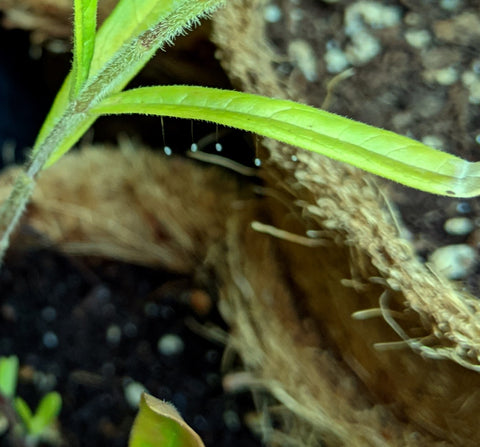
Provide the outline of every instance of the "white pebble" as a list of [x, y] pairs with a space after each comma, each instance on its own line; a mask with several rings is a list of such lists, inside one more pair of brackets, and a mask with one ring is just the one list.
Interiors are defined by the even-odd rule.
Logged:
[[106, 333], [106, 338], [107, 342], [113, 345], [115, 345], [119, 343], [120, 342], [122, 333], [120, 327], [116, 325], [112, 324], [107, 328]]
[[141, 396], [147, 390], [141, 383], [133, 381], [129, 381], [124, 387], [124, 396], [126, 401], [130, 406], [131, 408], [136, 409], [138, 408], [140, 402]]
[[431, 37], [430, 33], [426, 30], [407, 30], [404, 36], [407, 43], [413, 47], [420, 49], [421, 48], [425, 48], [431, 41]]
[[449, 11], [453, 11], [457, 9], [461, 4], [461, 1], [459, 0], [441, 0], [440, 3], [440, 7], [444, 9]]
[[455, 217], [449, 219], [445, 221], [444, 225], [444, 229], [447, 233], [451, 235], [462, 236], [467, 235], [474, 229], [474, 225], [471, 219], [464, 217]]
[[311, 82], [316, 81], [318, 78], [316, 63], [317, 59], [314, 51], [310, 44], [306, 41], [301, 39], [295, 39], [289, 44], [288, 51], [290, 57], [296, 64], [299, 69], [307, 80]]
[[367, 24], [374, 29], [381, 29], [399, 24], [401, 19], [401, 9], [394, 6], [382, 5], [381, 2], [369, 1], [357, 1], [348, 6], [345, 12], [345, 30], [348, 35], [352, 35], [355, 34]]
[[184, 343], [182, 339], [178, 336], [174, 334], [167, 334], [163, 336], [158, 340], [157, 347], [160, 353], [164, 355], [169, 356], [178, 354], [182, 352], [184, 348]]
[[378, 39], [374, 35], [369, 32], [369, 28], [374, 29], [382, 29], [400, 24], [401, 16], [401, 9], [396, 7], [383, 5], [379, 2], [369, 1], [359, 1], [353, 3], [346, 8], [344, 17], [345, 31], [350, 38], [351, 43], [346, 47], [346, 53], [348, 61], [353, 65], [364, 65], [380, 53], [381, 49], [381, 45]]
[[456, 280], [464, 279], [474, 270], [477, 260], [476, 250], [466, 244], [456, 244], [438, 248], [429, 256], [429, 261], [437, 272], [442, 274], [449, 279]]
[[267, 22], [271, 23], [275, 23], [279, 21], [282, 17], [282, 12], [280, 8], [276, 5], [274, 4], [270, 4], [265, 7], [264, 12], [264, 18]]
[[339, 73], [346, 69], [349, 65], [349, 62], [345, 53], [339, 48], [334, 46], [329, 46], [327, 43], [326, 47], [326, 51], [324, 53], [324, 60], [326, 64], [327, 71], [330, 73]]
[[421, 141], [426, 145], [436, 149], [441, 150], [444, 148], [444, 144], [442, 139], [439, 137], [435, 135], [427, 135], [423, 137]]
[[353, 65], [360, 66], [365, 64], [378, 55], [381, 50], [381, 45], [377, 38], [366, 31], [362, 31], [355, 34], [351, 44], [347, 45], [346, 50], [346, 56], [348, 61]]
[[445, 68], [436, 70], [435, 73], [435, 78], [437, 82], [441, 85], [445, 85], [445, 86], [454, 84], [458, 79], [458, 73], [456, 69], [452, 67], [447, 67]]

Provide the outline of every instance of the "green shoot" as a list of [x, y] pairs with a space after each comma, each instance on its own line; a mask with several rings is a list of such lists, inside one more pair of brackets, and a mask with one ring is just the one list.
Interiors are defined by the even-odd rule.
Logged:
[[31, 410], [26, 402], [22, 398], [18, 397], [15, 398], [15, 407], [26, 429], [28, 436], [35, 438], [40, 438], [45, 431], [54, 423], [60, 412], [62, 404], [62, 402], [60, 394], [56, 392], [50, 392], [43, 397], [34, 414]]
[[16, 390], [19, 362], [17, 356], [11, 356], [9, 357], [0, 357], [0, 394], [8, 399], [12, 399], [15, 395]]
[[185, 422], [173, 406], [165, 402], [144, 393], [141, 398], [139, 411], [130, 434], [129, 447], [205, 447], [200, 438]]
[[12, 436], [24, 440], [26, 445], [31, 446], [35, 446], [42, 441], [48, 442], [58, 440], [58, 434], [55, 429], [54, 424], [61, 410], [62, 402], [60, 394], [56, 392], [51, 392], [45, 395], [41, 400], [34, 414], [27, 403], [20, 397], [16, 396], [16, 390], [18, 375], [19, 362], [16, 356], [9, 357], [0, 357], [0, 397], [2, 397], [0, 408], [7, 421], [7, 427], [12, 431]]

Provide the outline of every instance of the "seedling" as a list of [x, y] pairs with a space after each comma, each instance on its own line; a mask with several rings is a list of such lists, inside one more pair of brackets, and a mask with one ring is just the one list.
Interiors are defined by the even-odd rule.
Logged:
[[24, 447], [34, 447], [41, 442], [57, 443], [59, 436], [55, 426], [56, 419], [61, 409], [62, 402], [60, 394], [56, 392], [49, 392], [42, 398], [35, 412], [33, 412], [28, 405], [21, 397], [15, 396], [18, 376], [18, 358], [14, 356], [0, 358], [0, 411], [4, 416], [7, 422], [7, 426], [11, 431], [15, 444]]
[[129, 447], [205, 447], [199, 436], [188, 426], [174, 407], [170, 404], [144, 393], [141, 398], [139, 410], [130, 434]]
[[480, 163], [471, 163], [447, 153], [435, 150], [411, 139], [298, 103], [231, 91], [189, 86], [161, 86], [122, 91], [157, 50], [171, 44], [175, 37], [224, 4], [224, 0], [146, 0], [139, 2], [120, 0], [111, 14], [97, 32], [96, 25], [97, 0], [74, 0], [74, 37], [73, 66], [57, 96], [37, 139], [29, 161], [23, 173], [19, 175], [12, 192], [0, 211], [0, 260], [7, 247], [9, 238], [30, 198], [39, 172], [56, 161], [74, 145], [99, 116], [109, 114], [139, 113], [193, 119], [201, 119], [259, 134], [349, 163], [371, 172], [415, 188], [436, 194], [459, 197], [472, 197], [480, 194]]

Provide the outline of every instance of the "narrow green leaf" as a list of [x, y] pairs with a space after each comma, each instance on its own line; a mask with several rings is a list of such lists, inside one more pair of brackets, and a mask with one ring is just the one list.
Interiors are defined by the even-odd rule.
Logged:
[[96, 27], [97, 5], [97, 0], [74, 0], [74, 35], [73, 58], [73, 64], [72, 71], [74, 80], [70, 97], [74, 99], [89, 76], [90, 67], [94, 52]]
[[205, 447], [200, 438], [185, 422], [173, 406], [152, 396], [148, 395], [144, 393], [141, 398], [139, 411], [133, 425], [129, 441], [129, 447]]
[[248, 131], [330, 157], [408, 186], [436, 194], [461, 197], [472, 197], [480, 194], [480, 163], [471, 163], [447, 153], [436, 150], [409, 138], [305, 105], [286, 100], [274, 99], [245, 93], [201, 87], [178, 86], [138, 88], [113, 95], [91, 110], [97, 115], [135, 113], [204, 120]]
[[60, 413], [62, 402], [60, 394], [56, 392], [50, 392], [43, 397], [38, 406], [35, 413], [31, 419], [29, 430], [30, 434], [35, 435], [39, 435], [49, 426], [53, 423]]
[[164, 19], [172, 10], [179, 1], [177, 0], [145, 0], [141, 1], [135, 0], [120, 0], [115, 8], [104, 22], [98, 33], [94, 59], [92, 63], [92, 72], [96, 72], [116, 54], [120, 51], [121, 47], [126, 44]]
[[15, 407], [16, 410], [19, 416], [22, 421], [28, 432], [30, 432], [31, 428], [32, 418], [32, 413], [30, 408], [26, 402], [20, 397], [16, 397], [14, 401]]
[[0, 357], [0, 393], [4, 396], [10, 399], [14, 397], [16, 391], [18, 372], [18, 368], [19, 362], [17, 356], [12, 356], [8, 357]]

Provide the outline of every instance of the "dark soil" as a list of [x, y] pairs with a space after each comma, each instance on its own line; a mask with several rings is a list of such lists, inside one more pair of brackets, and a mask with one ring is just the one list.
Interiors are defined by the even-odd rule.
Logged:
[[[0, 277], [0, 355], [15, 354], [20, 358], [22, 369], [18, 394], [25, 398], [33, 408], [47, 391], [56, 390], [61, 393], [63, 401], [60, 423], [64, 446], [125, 446], [136, 410], [126, 402], [126, 390], [133, 381], [143, 385], [149, 393], [173, 403], [185, 419], [200, 435], [207, 446], [252, 446], [260, 444], [245, 427], [242, 421], [244, 413], [253, 408], [248, 396], [228, 395], [223, 392], [220, 365], [224, 346], [197, 333], [199, 325], [212, 324], [222, 329], [226, 329], [213, 304], [209, 312], [208, 292], [196, 290], [190, 279], [135, 266], [96, 260], [71, 259], [50, 251], [15, 253], [8, 257]], [[159, 351], [158, 342], [166, 334], [182, 342], [172, 353]], [[0, 445], [8, 445], [5, 438], [0, 438]]]

